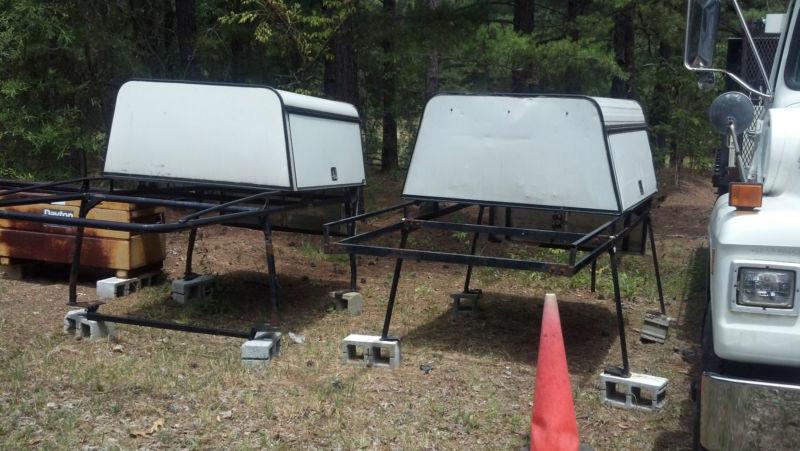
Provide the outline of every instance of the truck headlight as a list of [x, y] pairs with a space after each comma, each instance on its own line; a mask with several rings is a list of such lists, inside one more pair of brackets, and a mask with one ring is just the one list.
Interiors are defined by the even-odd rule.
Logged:
[[758, 268], [740, 267], [738, 271], [738, 277], [736, 301], [738, 305], [755, 307], [789, 309], [793, 308], [794, 304], [795, 283], [796, 275], [795, 271], [764, 268]]

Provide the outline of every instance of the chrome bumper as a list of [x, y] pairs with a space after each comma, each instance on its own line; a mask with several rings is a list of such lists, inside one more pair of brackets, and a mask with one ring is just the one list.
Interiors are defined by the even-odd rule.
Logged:
[[712, 373], [703, 373], [701, 381], [701, 397], [700, 442], [707, 450], [743, 450], [766, 449], [779, 450], [800, 448], [800, 385], [795, 385], [731, 378]]

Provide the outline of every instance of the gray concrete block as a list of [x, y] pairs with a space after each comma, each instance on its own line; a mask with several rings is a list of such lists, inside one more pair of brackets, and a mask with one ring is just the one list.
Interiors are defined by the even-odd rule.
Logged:
[[31, 273], [34, 268], [33, 263], [15, 263], [11, 264], [4, 264], [0, 265], [0, 273], [5, 279], [12, 280], [21, 280]]
[[251, 359], [264, 360], [268, 360], [272, 358], [273, 348], [273, 341], [266, 339], [260, 339], [258, 340], [249, 340], [243, 343], [241, 347], [241, 358], [244, 360]]
[[368, 368], [370, 362], [369, 358], [371, 347], [370, 343], [348, 342], [346, 338], [342, 346], [341, 355], [343, 363], [357, 364]]
[[375, 367], [382, 367], [394, 369], [399, 367], [401, 359], [400, 345], [400, 341], [392, 341], [380, 340], [373, 343], [370, 352], [370, 366]]
[[243, 343], [241, 347], [241, 359], [244, 364], [248, 366], [262, 366], [268, 364], [272, 359], [280, 354], [282, 338], [281, 334], [277, 332], [258, 332], [253, 340], [249, 340]]
[[342, 294], [341, 299], [344, 305], [344, 309], [347, 309], [348, 313], [352, 315], [358, 315], [362, 314], [364, 302], [363, 297], [360, 293], [356, 292], [349, 292]]
[[202, 301], [213, 296], [215, 281], [215, 277], [208, 275], [201, 275], [189, 280], [181, 279], [174, 280], [172, 283], [172, 299], [179, 304], [184, 304], [188, 302]]
[[275, 357], [281, 354], [283, 346], [282, 333], [274, 331], [257, 331], [254, 337], [254, 340], [271, 340], [273, 343], [272, 353], [272, 357]]
[[646, 342], [652, 342], [663, 343], [667, 340], [670, 323], [669, 317], [660, 313], [655, 313], [649, 312], [645, 314], [641, 331], [640, 336], [641, 341]]
[[126, 296], [137, 291], [141, 288], [141, 283], [138, 278], [126, 279], [114, 277], [100, 280], [96, 282], [96, 291], [99, 299], [111, 299]]
[[627, 409], [636, 409], [653, 411], [662, 409], [666, 402], [666, 390], [669, 379], [645, 374], [632, 373], [628, 378], [603, 372], [600, 376], [601, 382], [601, 401], [606, 404]]
[[453, 309], [454, 313], [476, 311], [478, 308], [478, 303], [482, 296], [482, 291], [479, 289], [472, 289], [466, 292], [458, 292], [450, 295], [453, 301]]
[[94, 340], [97, 339], [103, 339], [107, 338], [115, 333], [115, 323], [100, 321], [89, 320], [85, 318], [81, 319], [79, 330], [75, 332], [82, 337]]
[[161, 271], [154, 271], [141, 274], [136, 278], [140, 280], [140, 286], [145, 287], [158, 285], [164, 281], [165, 277], [164, 273]]
[[399, 368], [401, 361], [401, 351], [400, 342], [396, 340], [381, 340], [381, 336], [371, 336], [356, 334], [346, 336], [342, 343], [342, 361], [345, 363], [354, 363], [368, 367], [395, 368]]
[[79, 309], [75, 310], [71, 310], [65, 315], [63, 325], [63, 332], [69, 334], [80, 336], [80, 325], [86, 314], [86, 309]]

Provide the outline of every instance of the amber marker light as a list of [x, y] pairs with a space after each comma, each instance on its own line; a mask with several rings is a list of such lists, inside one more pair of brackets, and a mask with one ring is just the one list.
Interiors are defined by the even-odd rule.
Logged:
[[752, 209], [762, 207], [763, 188], [762, 184], [746, 183], [729, 183], [729, 205], [737, 208], [738, 209]]

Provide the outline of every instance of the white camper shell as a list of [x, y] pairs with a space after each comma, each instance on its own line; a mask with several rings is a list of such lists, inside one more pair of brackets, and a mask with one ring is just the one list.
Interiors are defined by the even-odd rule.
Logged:
[[173, 181], [187, 181], [213, 185], [270, 188], [292, 191], [365, 185], [365, 179], [359, 117], [355, 108], [350, 104], [282, 91], [267, 87], [156, 81], [130, 81], [123, 85], [118, 93], [103, 174], [109, 177]]
[[[397, 258], [380, 339], [397, 341], [389, 333], [404, 259], [466, 265], [467, 269], [462, 290], [451, 295], [454, 311], [475, 309], [483, 291], [471, 287], [472, 267], [479, 266], [540, 272], [569, 278], [590, 267], [591, 287], [594, 292], [598, 257], [609, 254], [622, 366], [605, 374], [603, 385], [611, 395], [639, 390], [646, 394], [636, 405], [649, 409], [661, 407], [666, 380], [630, 372], [622, 300], [619, 289], [618, 251], [644, 252], [647, 243], [651, 248], [660, 310], [659, 321], [666, 313], [652, 229], [652, 197], [657, 188], [644, 117], [640, 105], [631, 101], [583, 97], [527, 94], [523, 95], [439, 95], [429, 100], [423, 115], [403, 192], [404, 203], [326, 224], [326, 228], [387, 215], [400, 216], [397, 221], [373, 221], [384, 225], [368, 232], [358, 233], [336, 242], [336, 249], [347, 254]], [[460, 252], [408, 241], [410, 234], [427, 231], [472, 235], [469, 251]], [[492, 242], [523, 240], [534, 245], [564, 250], [559, 254], [517, 255], [507, 247], [483, 255], [478, 244], [482, 234]], [[414, 212], [407, 207], [418, 202], [431, 204]], [[650, 333], [655, 338], [667, 335], [663, 327]], [[517, 218], [515, 212], [532, 213], [533, 218]], [[468, 220], [467, 209], [478, 213]], [[325, 234], [326, 245], [330, 245], [329, 235]], [[578, 215], [580, 223], [571, 222]]]
[[605, 98], [541, 95], [448, 95], [433, 96], [425, 108], [404, 188], [403, 196], [412, 199], [454, 201], [513, 206], [526, 206], [610, 213], [620, 213], [636, 206], [654, 194], [657, 187], [644, 116], [640, 105], [635, 101]]

